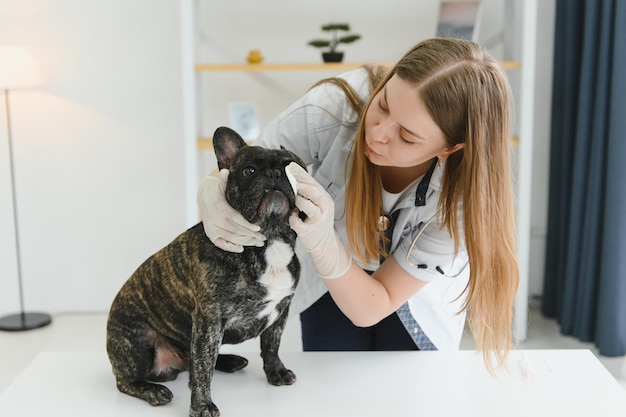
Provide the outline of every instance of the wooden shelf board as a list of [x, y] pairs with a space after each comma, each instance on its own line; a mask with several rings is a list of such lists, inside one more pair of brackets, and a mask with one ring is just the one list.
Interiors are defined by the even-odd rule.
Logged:
[[[235, 72], [233, 71], [248, 72], [281, 71], [322, 71], [331, 70], [333, 71], [354, 69], [369, 63], [362, 62], [360, 63], [277, 63], [255, 64], [240, 63], [222, 64], [195, 64], [195, 72]], [[521, 68], [521, 63], [517, 61], [500, 61], [504, 69], [517, 69]], [[392, 66], [394, 63], [371, 63], [369, 64]]]
[[221, 72], [235, 71], [252, 72], [275, 71], [309, 71], [342, 70], [355, 69], [367, 63], [286, 63], [252, 64], [243, 63], [241, 64], [196, 64], [195, 67], [196, 72]]
[[[208, 137], [201, 137], [197, 139], [197, 149], [200, 150], [212, 150], [214, 149], [213, 144], [213, 139]], [[248, 145], [252, 144], [252, 141], [245, 141]]]
[[212, 138], [198, 138], [197, 141], [197, 149], [200, 150], [214, 150], [213, 145]]

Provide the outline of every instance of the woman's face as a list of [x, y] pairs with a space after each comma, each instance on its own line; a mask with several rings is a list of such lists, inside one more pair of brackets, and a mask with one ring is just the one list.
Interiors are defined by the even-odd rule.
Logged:
[[431, 117], [414, 86], [394, 75], [374, 97], [366, 113], [365, 120], [365, 135], [366, 147], [365, 154], [372, 164], [379, 166], [406, 167], [414, 167], [429, 162], [436, 156], [447, 157], [451, 149], [448, 145], [442, 132]]

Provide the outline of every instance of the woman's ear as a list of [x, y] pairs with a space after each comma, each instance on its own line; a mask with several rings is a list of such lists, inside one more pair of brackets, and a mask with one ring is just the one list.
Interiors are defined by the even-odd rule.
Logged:
[[450, 147], [446, 148], [442, 153], [438, 155], [439, 160], [444, 160], [448, 158], [450, 155], [459, 150], [463, 148], [464, 148], [465, 144], [464, 143], [460, 143]]

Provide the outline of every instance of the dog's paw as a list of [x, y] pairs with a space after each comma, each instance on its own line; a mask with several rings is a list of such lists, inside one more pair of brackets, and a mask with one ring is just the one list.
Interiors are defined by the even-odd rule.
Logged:
[[172, 400], [173, 396], [172, 392], [166, 387], [161, 385], [143, 381], [129, 382], [122, 380], [117, 380], [117, 386], [119, 391], [144, 400], [153, 406], [158, 406], [166, 404]]
[[150, 390], [146, 390], [145, 400], [149, 402], [153, 406], [157, 406], [164, 405], [168, 403], [172, 400], [173, 396], [172, 392], [166, 387], [161, 385], [155, 384], [151, 384]]
[[191, 408], [190, 410], [189, 417], [216, 417], [220, 416], [220, 412], [216, 405], [212, 402], [206, 406], [200, 407], [197, 409]]
[[219, 354], [216, 362], [215, 369], [223, 372], [232, 373], [242, 369], [247, 366], [248, 362], [246, 358], [236, 355], [228, 354]]
[[270, 371], [266, 371], [266, 376], [269, 383], [276, 386], [285, 385], [290, 385], [296, 382], [296, 375], [292, 371], [285, 368]]

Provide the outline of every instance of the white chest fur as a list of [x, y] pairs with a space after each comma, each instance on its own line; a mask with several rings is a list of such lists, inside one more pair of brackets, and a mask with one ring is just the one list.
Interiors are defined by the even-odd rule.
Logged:
[[266, 248], [265, 255], [267, 266], [266, 270], [259, 279], [258, 282], [265, 286], [268, 292], [265, 300], [266, 304], [263, 310], [258, 314], [258, 318], [268, 316], [268, 326], [276, 320], [278, 314], [276, 307], [280, 301], [291, 294], [293, 283], [293, 278], [287, 267], [291, 260], [294, 254], [293, 248], [284, 242], [278, 241], [274, 241]]

